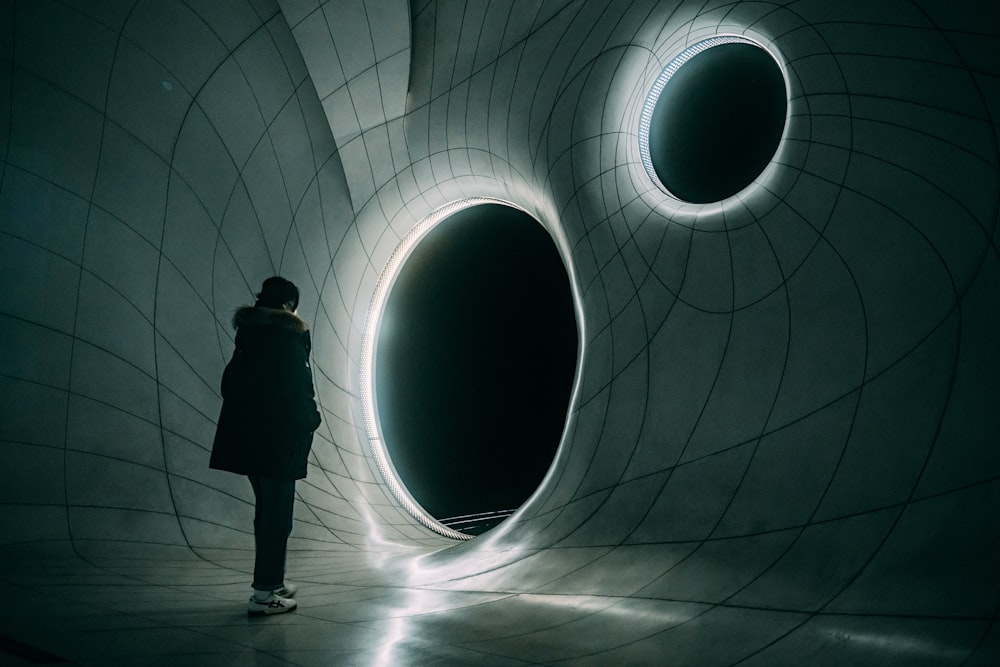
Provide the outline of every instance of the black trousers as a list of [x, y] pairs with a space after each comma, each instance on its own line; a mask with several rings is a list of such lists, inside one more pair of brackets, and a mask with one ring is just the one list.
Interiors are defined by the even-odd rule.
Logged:
[[295, 486], [295, 480], [280, 480], [259, 475], [248, 476], [256, 497], [254, 523], [256, 554], [252, 588], [259, 590], [276, 590], [284, 585], [285, 564], [288, 538], [292, 529]]

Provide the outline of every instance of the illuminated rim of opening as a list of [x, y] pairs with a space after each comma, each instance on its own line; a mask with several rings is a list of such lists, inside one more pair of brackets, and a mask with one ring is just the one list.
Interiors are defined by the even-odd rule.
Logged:
[[662, 71], [654, 83], [646, 99], [640, 116], [638, 142], [641, 161], [646, 172], [655, 185], [670, 197], [679, 201], [685, 201], [670, 191], [660, 180], [652, 164], [649, 147], [649, 132], [653, 112], [661, 94], [672, 76], [687, 62], [696, 55], [704, 51], [717, 46], [734, 43], [752, 45], [765, 51], [774, 59], [774, 55], [762, 44], [742, 35], [730, 34], [721, 34], [701, 41], [685, 49], [672, 60]]
[[368, 309], [362, 343], [361, 366], [361, 396], [363, 416], [369, 447], [381, 474], [396, 500], [414, 517], [422, 524], [442, 536], [460, 540], [471, 540], [474, 536], [459, 532], [439, 522], [420, 506], [403, 485], [389, 458], [382, 435], [377, 412], [374, 382], [374, 364], [378, 330], [386, 300], [403, 264], [411, 251], [427, 232], [444, 219], [461, 210], [483, 204], [500, 204], [530, 214], [522, 207], [507, 201], [486, 197], [477, 197], [455, 201], [435, 210], [411, 229], [392, 252], [378, 280]]

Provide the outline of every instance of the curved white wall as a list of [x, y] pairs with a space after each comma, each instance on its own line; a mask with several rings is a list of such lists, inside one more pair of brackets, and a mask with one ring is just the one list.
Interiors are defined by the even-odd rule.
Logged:
[[91, 14], [52, 2], [7, 4], [5, 39], [4, 169], [3, 174], [4, 384], [16, 401], [6, 401], [3, 418], [4, 466], [18, 482], [4, 490], [4, 541], [71, 539], [82, 549], [90, 540], [119, 539], [201, 547], [238, 545], [253, 548], [246, 521], [252, 495], [243, 480], [205, 468], [220, 403], [218, 379], [232, 348], [231, 311], [251, 299], [263, 278], [279, 272], [293, 279], [303, 290], [301, 312], [314, 324], [316, 377], [324, 417], [309, 482], [300, 486], [305, 511], [296, 530], [297, 539], [321, 546], [365, 542], [371, 530], [383, 530], [389, 539], [424, 536], [392, 506], [372, 472], [357, 430], [357, 362], [350, 352], [357, 336], [369, 254], [356, 226], [341, 161], [324, 110], [284, 15], [266, 3], [196, 12], [179, 2], [147, 2]]
[[[316, 387], [324, 416], [297, 514], [294, 549], [379, 551], [403, 544], [446, 545], [397, 508], [363, 444], [358, 371], [367, 304], [385, 260], [412, 225], [441, 204], [468, 196], [495, 196], [523, 205], [548, 227], [566, 255], [582, 310], [583, 355], [568, 429], [549, 479], [519, 514], [487, 536], [425, 560], [411, 583], [451, 588], [598, 595], [697, 605], [690, 635], [664, 632], [665, 619], [639, 620], [638, 647], [689, 641], [721, 662], [792, 660], [865, 620], [874, 654], [892, 633], [932, 637], [919, 658], [956, 662], [976, 649], [997, 614], [1000, 484], [998, 203], [997, 44], [985, 7], [961, 9], [934, 2], [767, 3], [433, 2], [391, 3], [234, 2], [225, 4], [143, 1], [83, 8], [47, 1], [0, 4], [0, 313], [2, 406], [0, 416], [3, 545], [70, 541], [79, 553], [148, 542], [211, 550], [249, 547], [250, 486], [207, 467], [222, 368], [233, 345], [229, 316], [269, 274], [281, 272], [303, 288], [301, 312], [314, 326]], [[747, 34], [778, 53], [790, 85], [789, 123], [776, 159], [754, 187], [718, 206], [671, 204], [642, 171], [636, 139], [641, 103], [661, 67], [687, 45], [719, 32]], [[737, 625], [747, 632], [723, 647], [711, 633]]]

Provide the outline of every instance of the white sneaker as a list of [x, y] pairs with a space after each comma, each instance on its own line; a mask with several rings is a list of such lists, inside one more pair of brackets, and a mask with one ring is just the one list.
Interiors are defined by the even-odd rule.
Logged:
[[278, 596], [286, 598], [294, 598], [297, 591], [297, 586], [293, 584], [283, 584], [282, 587], [277, 589], [272, 592]]
[[274, 592], [270, 592], [265, 598], [261, 599], [252, 594], [248, 602], [247, 612], [248, 616], [261, 616], [284, 613], [292, 611], [297, 607], [296, 600], [278, 595]]

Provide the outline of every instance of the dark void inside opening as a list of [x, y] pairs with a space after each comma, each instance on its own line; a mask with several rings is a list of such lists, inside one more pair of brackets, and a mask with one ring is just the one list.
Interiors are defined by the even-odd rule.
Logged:
[[[538, 222], [519, 210], [497, 203], [464, 208], [436, 225], [416, 245], [398, 273], [385, 304], [376, 345], [375, 384], [379, 418], [386, 449], [400, 479], [417, 502], [435, 518], [459, 531], [478, 534], [496, 525], [535, 491], [551, 464], [563, 432], [577, 361], [577, 328], [569, 279], [553, 240]], [[482, 520], [460, 523], [449, 518], [488, 513]]]
[[649, 136], [650, 159], [661, 183], [677, 198], [694, 203], [706, 203], [719, 201], [735, 194], [751, 183], [763, 170], [775, 154], [784, 128], [787, 98], [782, 72], [772, 56], [764, 50], [751, 44], [731, 43], [709, 48], [693, 56], [671, 76], [656, 102], [650, 123]]

